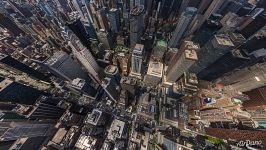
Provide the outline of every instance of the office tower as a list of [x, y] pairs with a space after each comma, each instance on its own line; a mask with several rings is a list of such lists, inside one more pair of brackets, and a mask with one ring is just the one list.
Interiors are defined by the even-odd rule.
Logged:
[[118, 139], [124, 139], [125, 137], [125, 133], [126, 133], [125, 131], [127, 126], [125, 122], [117, 119], [113, 120], [113, 121], [109, 130], [107, 137], [108, 140], [116, 142], [115, 141]]
[[199, 44], [202, 47], [212, 38], [214, 33], [216, 33], [220, 28], [221, 30], [222, 26], [220, 22], [220, 20], [212, 19], [208, 19], [196, 33], [195, 31], [193, 38], [192, 36], [192, 41]]
[[173, 0], [163, 0], [158, 7], [159, 7], [158, 17], [164, 19], [162, 20], [173, 19], [174, 16], [177, 16], [178, 11], [181, 4], [181, 1]]
[[88, 72], [90, 76], [95, 82], [100, 84], [101, 83], [100, 79], [101, 73], [101, 69], [98, 65], [90, 51], [80, 43], [80, 42], [75, 35], [72, 34], [70, 37], [70, 40], [68, 41], [68, 45], [71, 47], [73, 52], [76, 57]]
[[144, 6], [142, 5], [140, 6], [136, 6], [130, 10], [130, 43], [131, 47], [133, 47], [139, 42], [140, 42], [141, 37], [143, 33], [144, 27]]
[[156, 86], [159, 84], [162, 79], [163, 71], [163, 64], [159, 61], [155, 61], [157, 60], [150, 59], [149, 65], [147, 73], [144, 78], [144, 81], [147, 85]]
[[90, 44], [89, 37], [86, 31], [84, 26], [80, 20], [81, 19], [76, 19], [76, 20], [69, 22], [67, 22], [67, 25], [79, 39], [83, 45], [87, 47], [88, 48], [90, 48]]
[[60, 107], [60, 99], [54, 98], [50, 98], [42, 96], [42, 97], [39, 98], [35, 104], [35, 109], [31, 114], [30, 113], [28, 118], [31, 119], [35, 119], [44, 120], [48, 119], [49, 120], [58, 121], [65, 111], [66, 109]]
[[260, 31], [250, 38], [240, 46], [240, 49], [244, 49], [247, 53], [252, 53], [252, 52], [262, 48], [265, 48], [266, 50], [266, 42], [265, 44], [266, 36], [266, 30], [260, 30]]
[[158, 42], [157, 40], [155, 47], [153, 48], [152, 57], [157, 60], [159, 61], [163, 61], [163, 59], [164, 55], [167, 50], [167, 42], [163, 40], [159, 40]]
[[89, 77], [86, 71], [82, 70], [82, 66], [69, 55], [67, 53], [60, 51], [56, 52], [55, 52], [53, 56], [42, 62], [36, 60], [35, 62], [39, 64], [53, 74], [58, 77], [64, 80], [71, 81], [77, 77], [85, 79], [88, 81], [89, 81]]
[[198, 13], [203, 14], [202, 18], [200, 20], [198, 25], [197, 23], [197, 28], [200, 28], [205, 21], [214, 13], [216, 13], [217, 10], [219, 10], [219, 8], [227, 1], [223, 0], [217, 0], [213, 1], [206, 0], [202, 1], [201, 5], [200, 5]]
[[51, 136], [53, 132], [51, 131], [54, 129], [53, 124], [48, 124], [44, 123], [27, 121], [28, 122], [1, 122], [0, 125], [1, 131], [3, 131], [0, 137], [0, 141], [7, 141], [16, 140], [20, 138], [27, 138], [43, 136], [41, 137], [50, 136]]
[[199, 59], [190, 69], [191, 72], [197, 74], [217, 60], [225, 54], [229, 52], [234, 46], [228, 35], [222, 34], [216, 34], [218, 35], [214, 35], [214, 36], [209, 42], [205, 44], [205, 46], [201, 48], [201, 49], [198, 53], [198, 57]]
[[110, 28], [109, 27], [107, 16], [106, 8], [104, 7], [102, 8], [100, 8], [100, 9], [96, 11], [96, 15], [98, 16], [96, 16], [98, 20], [98, 22], [100, 26], [99, 30], [100, 29], [102, 29], [106, 31], [107, 32], [108, 32]]
[[246, 38], [248, 38], [254, 34], [266, 25], [266, 12], [260, 11], [258, 11], [258, 12], [251, 16], [249, 16], [242, 22], [238, 28], [239, 32]]
[[218, 12], [219, 14], [224, 15], [228, 13], [228, 12], [237, 13], [241, 8], [242, 6], [243, 8], [243, 4], [241, 2], [233, 1], [226, 1], [221, 7]]
[[21, 62], [18, 61], [10, 56], [3, 54], [0, 53], [0, 66], [1, 68], [11, 70], [18, 73], [19, 75], [22, 71], [22, 73], [26, 73], [29, 76], [36, 79], [44, 81], [49, 81], [49, 76], [46, 75], [26, 65]]
[[18, 27], [13, 21], [6, 16], [4, 14], [0, 13], [0, 27], [8, 29], [8, 31], [12, 33], [13, 36], [20, 36], [18, 35], [23, 34], [24, 36], [25, 32]]
[[243, 66], [249, 62], [250, 60], [249, 56], [238, 49], [234, 49], [224, 55], [209, 66], [201, 71], [198, 75], [198, 79], [199, 78], [203, 80], [211, 81], [216, 79], [220, 77], [224, 74], [242, 66]]
[[131, 62], [131, 70], [130, 75], [136, 77], [141, 78], [142, 69], [142, 65], [144, 54], [144, 45], [138, 44], [136, 44], [134, 49], [132, 53]]
[[101, 84], [104, 90], [107, 94], [109, 98], [110, 98], [115, 102], [117, 102], [119, 99], [119, 94], [120, 88], [117, 83], [110, 78], [109, 77], [105, 77], [102, 81], [102, 84]]
[[118, 33], [120, 30], [120, 21], [119, 10], [114, 8], [113, 8], [109, 10], [109, 14], [108, 16], [110, 24], [111, 31], [115, 33]]
[[0, 82], [0, 101], [3, 102], [9, 102], [16, 103], [20, 104], [33, 105], [38, 98], [43, 95], [50, 95], [46, 93], [33, 88], [29, 86], [24, 85], [16, 82], [14, 82], [8, 79], [6, 79]]
[[174, 48], [179, 46], [180, 43], [182, 38], [185, 33], [187, 28], [191, 22], [191, 21], [193, 17], [196, 13], [197, 9], [192, 7], [187, 7], [189, 8], [186, 8], [185, 12], [183, 12], [179, 19], [178, 23], [175, 29], [169, 42], [168, 48], [169, 47]]
[[109, 33], [102, 29], [100, 29], [97, 33], [98, 38], [101, 43], [103, 43], [103, 45], [106, 50], [109, 49], [113, 49], [114, 47], [114, 43], [113, 43], [111, 35]]
[[169, 82], [173, 83], [174, 82], [179, 78], [181, 77], [184, 72], [187, 72], [190, 67], [196, 62], [198, 58], [197, 55], [197, 51], [198, 51], [200, 47], [196, 44], [190, 41], [184, 41], [181, 46], [179, 51], [177, 53], [172, 59], [169, 66], [168, 67], [166, 73], [166, 81]]
[[218, 82], [223, 84], [227, 86], [225, 87], [228, 91], [239, 92], [243, 92], [250, 91], [250, 90], [264, 86], [265, 86], [266, 82], [266, 76], [265, 78], [266, 70], [266, 64], [265, 62], [263, 63], [258, 63], [249, 67], [246, 67], [242, 69], [233, 71], [226, 74], [222, 77], [216, 80]]
[[243, 19], [234, 13], [230, 12], [229, 12], [220, 20], [222, 21], [220, 21], [223, 27], [221, 27], [223, 28], [218, 31], [220, 32], [227, 33], [234, 32], [239, 24], [242, 20]]
[[105, 75], [110, 78], [118, 84], [120, 83], [121, 76], [120, 75], [118, 67], [113, 65], [110, 65], [106, 67], [104, 71]]

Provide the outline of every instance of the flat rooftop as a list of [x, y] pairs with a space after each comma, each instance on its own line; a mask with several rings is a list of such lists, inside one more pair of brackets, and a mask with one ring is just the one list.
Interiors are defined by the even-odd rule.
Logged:
[[163, 69], [163, 64], [160, 62], [154, 61], [151, 59], [149, 63], [149, 65], [148, 69], [147, 74], [150, 75], [161, 77], [162, 77]]
[[93, 125], [97, 125], [97, 124], [99, 120], [102, 115], [102, 111], [101, 111], [97, 109], [93, 109], [92, 113], [88, 114], [87, 119], [86, 117], [85, 123], [89, 123]]
[[80, 149], [83, 150], [87, 150], [94, 149], [92, 148], [96, 145], [97, 139], [90, 136], [87, 136], [82, 134], [79, 138], [75, 145], [75, 147]]
[[125, 122], [121, 121], [122, 120], [115, 119], [112, 123], [112, 124], [109, 131], [107, 138], [110, 140], [111, 140], [115, 141], [117, 137], [118, 138], [121, 138], [122, 136], [123, 131], [125, 126]]
[[194, 60], [198, 60], [197, 54], [195, 50], [185, 50], [185, 57], [188, 59]]
[[4, 79], [1, 83], [0, 81], [0, 92], [12, 83], [14, 82], [8, 79]]
[[230, 39], [229, 36], [223, 35], [215, 35], [215, 39], [217, 40], [218, 44], [228, 46], [234, 46], [234, 45]]

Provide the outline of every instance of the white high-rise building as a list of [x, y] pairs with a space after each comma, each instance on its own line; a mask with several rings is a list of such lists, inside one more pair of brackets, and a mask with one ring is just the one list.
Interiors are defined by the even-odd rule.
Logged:
[[131, 70], [130, 75], [136, 77], [141, 78], [141, 72], [143, 59], [144, 51], [144, 45], [140, 44], [136, 44], [136, 45], [133, 51], [131, 59]]

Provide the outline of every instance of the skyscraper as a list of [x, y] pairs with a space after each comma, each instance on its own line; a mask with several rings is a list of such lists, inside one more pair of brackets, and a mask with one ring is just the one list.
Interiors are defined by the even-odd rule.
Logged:
[[184, 41], [182, 44], [180, 49], [177, 54], [173, 57], [169, 66], [166, 72], [166, 81], [169, 82], [173, 83], [174, 82], [183, 75], [184, 72], [187, 72], [190, 67], [197, 61], [197, 52], [199, 49], [199, 45], [192, 43], [194, 42], [188, 41]]
[[260, 11], [256, 13], [252, 16], [247, 16], [247, 20], [246, 18], [241, 24], [238, 29], [241, 34], [246, 38], [248, 38], [254, 34], [266, 25], [266, 12]]
[[106, 77], [102, 80], [102, 86], [104, 90], [107, 94], [109, 98], [115, 102], [119, 100], [119, 87], [115, 81], [112, 78]]
[[78, 19], [75, 20], [67, 23], [67, 25], [79, 39], [83, 45], [87, 47], [88, 48], [90, 48], [90, 44], [89, 37], [86, 31], [84, 26], [80, 20]]
[[136, 44], [132, 54], [131, 61], [131, 70], [130, 75], [136, 77], [141, 78], [142, 65], [143, 61], [144, 49], [144, 45], [138, 44]]
[[113, 33], [118, 33], [120, 30], [120, 25], [119, 10], [117, 9], [113, 8], [109, 10], [109, 14], [108, 16], [110, 24], [111, 31], [115, 32]]
[[72, 81], [74, 79], [78, 77], [84, 79], [88, 81], [89, 79], [88, 73], [82, 69], [82, 67], [77, 60], [75, 61], [71, 56], [64, 52], [60, 51], [57, 52], [53, 54], [55, 55], [42, 62], [38, 61], [34, 61], [36, 62], [45, 68], [50, 72], [56, 76], [64, 80]]
[[168, 46], [172, 48], [177, 47], [178, 47], [181, 41], [181, 39], [185, 33], [187, 28], [191, 22], [191, 21], [193, 17], [196, 13], [197, 9], [193, 7], [190, 7], [186, 8], [185, 12], [181, 13], [183, 14], [181, 15], [177, 25], [169, 42]]
[[36, 79], [45, 81], [49, 81], [49, 76], [47, 76], [44, 74], [30, 67], [15, 59], [10, 56], [3, 54], [0, 53], [0, 65], [4, 67], [4, 69], [9, 69], [15, 72], [21, 72], [25, 73], [29, 76]]
[[131, 47], [133, 47], [137, 44], [136, 43], [140, 42], [140, 39], [143, 33], [144, 27], [144, 17], [143, 19], [144, 11], [144, 6], [142, 5], [138, 6], [135, 6], [135, 7], [131, 9], [130, 14], [130, 43]]
[[218, 59], [231, 50], [234, 46], [234, 45], [228, 35], [223, 34], [215, 35], [214, 36], [209, 42], [205, 44], [205, 46], [201, 48], [201, 49], [198, 53], [199, 60], [190, 68], [190, 71], [197, 74], [201, 71], [209, 66], [213, 63]]
[[100, 27], [100, 29], [103, 29], [108, 32], [110, 28], [108, 22], [106, 8], [100, 8], [100, 9], [96, 11], [97, 17]]
[[222, 77], [218, 79], [217, 78], [217, 82], [221, 83], [227, 86], [224, 88], [228, 90], [228, 91], [239, 92], [243, 92], [250, 91], [250, 90], [264, 86], [265, 86], [266, 82], [266, 63], [264, 62], [265, 63], [260, 63], [253, 65], [252, 66], [243, 68], [244, 69], [235, 70], [226, 74]]
[[101, 83], [100, 79], [101, 73], [101, 69], [98, 65], [90, 51], [85, 47], [81, 44], [81, 43], [74, 34], [70, 35], [70, 40], [68, 41], [68, 45], [71, 47], [73, 52], [76, 57], [88, 72], [90, 76], [95, 82], [100, 84]]
[[106, 31], [102, 29], [100, 29], [97, 33], [98, 38], [101, 43], [103, 43], [103, 45], [106, 50], [111, 49], [115, 48], [114, 47], [114, 43], [113, 43], [111, 35]]

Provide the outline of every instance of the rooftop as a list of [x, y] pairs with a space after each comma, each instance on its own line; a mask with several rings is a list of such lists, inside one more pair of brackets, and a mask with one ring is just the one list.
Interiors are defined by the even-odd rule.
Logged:
[[185, 56], [187, 59], [198, 60], [197, 54], [195, 50], [185, 50]]
[[157, 46], [166, 47], [167, 47], [167, 42], [164, 40], [160, 40], [158, 41], [157, 42]]
[[112, 74], [116, 74], [118, 70], [118, 68], [117, 67], [113, 65], [110, 65], [105, 68], [105, 73]]
[[0, 83], [0, 92], [12, 83], [14, 82], [8, 79], [6, 79], [1, 82]]
[[122, 120], [115, 119], [112, 123], [112, 124], [109, 131], [107, 138], [110, 140], [115, 141], [117, 137], [118, 138], [121, 138], [122, 136], [123, 131], [125, 126], [125, 122], [121, 121]]
[[85, 123], [89, 123], [93, 125], [97, 125], [98, 122], [102, 115], [102, 111], [101, 111], [97, 109], [93, 109], [92, 113], [88, 114], [86, 119], [85, 122]]
[[131, 9], [130, 14], [134, 16], [137, 16], [141, 14], [144, 10], [144, 6], [142, 5], [137, 5], [139, 6], [135, 6], [135, 7]]
[[87, 136], [82, 134], [82, 136], [81, 134], [76, 144], [75, 143], [75, 147], [81, 149], [81, 150], [85, 150], [94, 149], [92, 148], [96, 145], [97, 139], [90, 136]]
[[155, 76], [162, 77], [163, 68], [163, 64], [160, 62], [154, 61], [151, 59], [149, 63], [149, 65], [148, 69], [147, 74]]
[[217, 40], [218, 44], [228, 46], [234, 46], [234, 45], [230, 39], [229, 36], [225, 35], [215, 35], [215, 39]]

